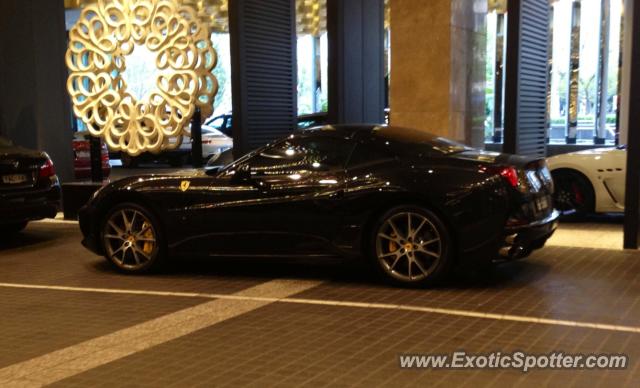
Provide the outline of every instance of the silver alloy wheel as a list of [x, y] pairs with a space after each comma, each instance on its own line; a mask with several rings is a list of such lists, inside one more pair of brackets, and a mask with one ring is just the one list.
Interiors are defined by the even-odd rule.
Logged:
[[157, 250], [156, 232], [150, 220], [141, 212], [135, 209], [129, 208], [123, 208], [111, 214], [104, 227], [103, 236], [104, 246], [108, 257], [118, 266], [124, 269], [133, 271], [141, 269], [148, 265], [153, 258]]
[[376, 237], [376, 255], [381, 266], [388, 275], [405, 282], [414, 282], [423, 280], [433, 273], [442, 259], [442, 243], [440, 234], [434, 224], [424, 215], [414, 212], [397, 213], [386, 219], [378, 231]]

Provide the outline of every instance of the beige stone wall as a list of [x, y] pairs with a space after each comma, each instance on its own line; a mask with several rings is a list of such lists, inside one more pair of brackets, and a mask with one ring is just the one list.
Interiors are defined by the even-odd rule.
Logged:
[[392, 124], [422, 129], [476, 146], [483, 146], [485, 48], [485, 32], [486, 0], [391, 0], [391, 58], [390, 103]]

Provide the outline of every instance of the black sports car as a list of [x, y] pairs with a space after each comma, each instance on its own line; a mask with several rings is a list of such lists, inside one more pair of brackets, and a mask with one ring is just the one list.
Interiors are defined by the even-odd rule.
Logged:
[[27, 225], [28, 221], [51, 217], [55, 217], [59, 207], [60, 197], [60, 186], [51, 160], [46, 153], [27, 149], [13, 145], [10, 141], [0, 137], [0, 233], [3, 234], [20, 231]]
[[455, 262], [520, 258], [543, 246], [556, 228], [558, 215], [551, 203], [553, 183], [544, 160], [480, 151], [418, 130], [379, 126], [325, 126], [300, 131], [248, 154], [227, 166], [193, 174], [134, 177], [113, 183], [98, 191], [80, 213], [80, 226], [84, 235], [83, 244], [93, 251], [104, 255], [121, 270], [128, 272], [146, 271], [170, 256], [181, 254], [219, 256], [318, 256], [367, 257], [377, 270], [389, 280], [402, 284], [426, 284], [441, 278]]

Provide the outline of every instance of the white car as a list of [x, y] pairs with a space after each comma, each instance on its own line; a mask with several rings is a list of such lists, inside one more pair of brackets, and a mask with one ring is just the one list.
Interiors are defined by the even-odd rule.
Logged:
[[[201, 129], [202, 133], [202, 154], [205, 159], [215, 158], [228, 149], [233, 148], [233, 139], [215, 128], [204, 124]], [[190, 136], [184, 136], [183, 141], [179, 149], [180, 150], [189, 153], [191, 152], [192, 145]]]
[[[125, 153], [121, 153], [120, 157], [123, 167], [130, 168], [136, 167], [139, 163], [160, 160], [166, 160], [172, 167], [180, 167], [191, 158], [192, 143], [190, 135], [185, 135], [182, 140], [182, 144], [176, 149], [162, 152], [160, 154], [144, 153], [136, 157], [132, 157]], [[202, 154], [205, 161], [211, 159], [215, 160], [225, 151], [233, 147], [233, 139], [215, 128], [203, 124], [202, 129]]]
[[626, 161], [626, 149], [623, 145], [618, 147], [600, 148], [558, 155], [548, 158], [547, 163], [554, 179], [555, 187], [554, 201], [556, 208], [564, 213], [574, 212], [582, 215], [590, 213], [624, 212]]

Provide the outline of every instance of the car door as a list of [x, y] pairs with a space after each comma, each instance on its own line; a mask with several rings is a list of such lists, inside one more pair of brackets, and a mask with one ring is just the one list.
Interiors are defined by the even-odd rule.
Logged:
[[198, 239], [198, 244], [205, 246], [210, 255], [321, 255], [329, 254], [342, 216], [340, 208], [344, 186], [345, 164], [353, 144], [347, 139], [329, 136], [298, 136], [289, 138], [276, 143], [225, 169], [214, 178], [193, 218], [204, 229]]

